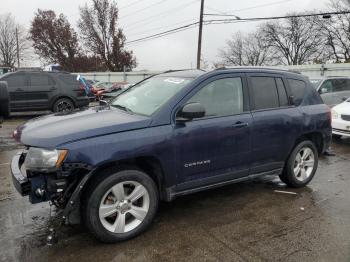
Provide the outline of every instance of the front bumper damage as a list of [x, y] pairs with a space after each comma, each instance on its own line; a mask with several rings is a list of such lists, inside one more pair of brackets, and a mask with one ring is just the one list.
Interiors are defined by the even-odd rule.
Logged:
[[92, 174], [92, 170], [87, 164], [75, 163], [64, 164], [61, 169], [51, 173], [37, 172], [30, 172], [23, 167], [26, 155], [26, 151], [23, 151], [16, 154], [13, 158], [11, 164], [11, 172], [13, 183], [17, 191], [23, 196], [29, 196], [30, 202], [34, 204], [41, 202], [50, 201], [57, 207], [63, 210], [63, 217], [68, 224], [76, 224], [80, 222], [80, 196], [84, 187], [84, 186]]
[[31, 184], [28, 178], [22, 174], [21, 169], [22, 166], [24, 162], [25, 156], [25, 152], [18, 152], [13, 158], [11, 164], [11, 171], [13, 183], [16, 189], [22, 196], [26, 196], [30, 194], [31, 188]]

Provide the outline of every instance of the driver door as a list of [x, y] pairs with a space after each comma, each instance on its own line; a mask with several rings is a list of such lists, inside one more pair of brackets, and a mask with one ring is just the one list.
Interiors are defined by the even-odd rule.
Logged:
[[174, 128], [174, 140], [176, 144], [177, 172], [180, 184], [176, 190], [184, 190], [196, 187], [223, 181], [231, 180], [249, 175], [249, 166], [251, 146], [251, 135], [252, 117], [247, 107], [246, 92], [246, 81], [244, 75], [240, 74], [225, 74], [210, 79], [206, 81], [198, 87], [187, 96], [178, 110], [184, 105], [190, 103], [200, 103], [204, 108], [206, 112], [204, 117], [185, 122], [177, 123]]

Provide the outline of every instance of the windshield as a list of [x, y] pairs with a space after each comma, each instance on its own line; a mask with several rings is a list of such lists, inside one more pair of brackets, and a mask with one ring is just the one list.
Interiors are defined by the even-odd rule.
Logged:
[[322, 79], [310, 79], [310, 81], [314, 88], [318, 88], [319, 84], [321, 83]]
[[190, 83], [194, 79], [187, 78], [169, 77], [159, 76], [155, 76], [150, 78], [135, 85], [131, 87], [126, 91], [118, 96], [111, 102], [111, 106], [121, 109], [125, 111], [134, 113], [144, 115], [150, 116], [185, 86]]

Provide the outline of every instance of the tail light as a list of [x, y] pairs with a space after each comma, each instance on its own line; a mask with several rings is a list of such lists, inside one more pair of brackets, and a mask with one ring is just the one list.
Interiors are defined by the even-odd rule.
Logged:
[[330, 107], [328, 107], [328, 112], [327, 113], [330, 126], [332, 125], [332, 112]]

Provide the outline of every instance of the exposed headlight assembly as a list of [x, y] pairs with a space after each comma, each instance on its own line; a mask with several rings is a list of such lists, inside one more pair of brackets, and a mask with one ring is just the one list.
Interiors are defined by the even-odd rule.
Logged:
[[58, 150], [54, 149], [52, 150], [40, 148], [30, 147], [27, 153], [26, 158], [24, 164], [26, 168], [26, 169], [34, 171], [41, 171], [48, 172], [53, 171], [60, 167], [62, 164], [68, 153], [68, 151], [66, 150]]

